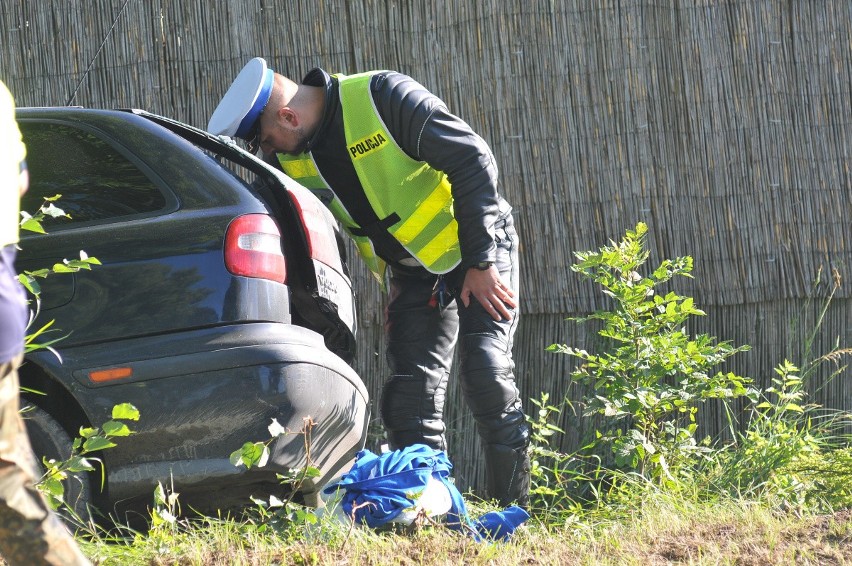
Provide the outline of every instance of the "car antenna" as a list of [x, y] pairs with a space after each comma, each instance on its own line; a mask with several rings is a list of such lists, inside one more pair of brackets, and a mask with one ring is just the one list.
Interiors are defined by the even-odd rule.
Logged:
[[112, 24], [112, 25], [105, 35], [98, 49], [92, 58], [86, 70], [74, 90], [65, 106], [70, 106], [74, 99], [77, 92], [91, 70], [96, 59], [100, 53], [109, 37], [116, 26], [119, 19], [126, 8], [130, 0], [125, 0], [125, 2]]

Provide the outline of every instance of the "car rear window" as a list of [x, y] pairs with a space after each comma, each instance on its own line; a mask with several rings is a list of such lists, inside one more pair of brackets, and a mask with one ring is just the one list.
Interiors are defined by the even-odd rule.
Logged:
[[167, 201], [163, 194], [139, 168], [105, 141], [92, 133], [65, 124], [21, 122], [20, 126], [27, 149], [27, 161], [30, 177], [30, 186], [22, 201], [22, 209], [31, 212], [37, 210], [46, 198], [61, 194], [57, 205], [71, 217], [49, 218], [43, 223], [49, 227], [111, 219], [155, 212], [164, 209]]

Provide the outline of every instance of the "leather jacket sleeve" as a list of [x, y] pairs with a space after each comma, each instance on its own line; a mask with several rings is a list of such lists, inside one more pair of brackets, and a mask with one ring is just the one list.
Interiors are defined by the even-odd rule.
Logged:
[[467, 123], [449, 112], [444, 102], [410, 77], [396, 72], [377, 73], [371, 85], [376, 106], [390, 133], [405, 152], [411, 157], [445, 173], [451, 183], [454, 202], [454, 214], [459, 226], [459, 236], [463, 266], [467, 267], [483, 261], [495, 261], [494, 226], [500, 214], [507, 214], [510, 208], [497, 194], [498, 172], [495, 160], [489, 146]]

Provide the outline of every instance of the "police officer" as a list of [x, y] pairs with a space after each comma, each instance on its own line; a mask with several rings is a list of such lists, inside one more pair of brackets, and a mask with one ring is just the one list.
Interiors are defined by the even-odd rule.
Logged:
[[89, 561], [82, 555], [73, 539], [34, 486], [34, 472], [30, 469], [31, 449], [19, 411], [19, 385], [17, 369], [23, 358], [24, 335], [28, 314], [24, 291], [18, 282], [14, 267], [19, 221], [19, 198], [28, 188], [28, 175], [25, 165], [25, 150], [14, 114], [14, 102], [5, 84], [0, 81], [0, 322], [0, 431], [0, 555], [11, 565], [89, 565]]
[[379, 408], [391, 449], [421, 443], [445, 451], [444, 398], [454, 349], [458, 341], [461, 388], [475, 419], [485, 453], [488, 496], [507, 506], [511, 501], [527, 506], [529, 487], [528, 429], [515, 383], [511, 350], [517, 323], [518, 241], [509, 204], [498, 194], [498, 171], [490, 147], [463, 121], [449, 112], [445, 104], [412, 78], [393, 71], [378, 71], [346, 76], [313, 69], [298, 83], [270, 70], [262, 58], [253, 59], [241, 70], [214, 112], [207, 127], [211, 133], [248, 140], [250, 151], [262, 150], [264, 157], [315, 193], [327, 205], [353, 239], [364, 261], [382, 285], [388, 282], [389, 299], [385, 317], [387, 358], [392, 373], [383, 387]]

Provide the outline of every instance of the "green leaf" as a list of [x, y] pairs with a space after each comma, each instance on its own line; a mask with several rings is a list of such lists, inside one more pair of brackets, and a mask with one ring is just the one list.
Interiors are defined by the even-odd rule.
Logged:
[[112, 410], [112, 419], [121, 419], [137, 421], [139, 420], [140, 414], [137, 408], [133, 405], [129, 403], [123, 403], [114, 406]]
[[155, 487], [153, 495], [154, 499], [155, 506], [160, 506], [165, 504], [166, 500], [165, 491], [161, 482], [158, 482], [157, 486]]
[[313, 466], [309, 466], [304, 469], [302, 476], [307, 479], [308, 478], [315, 478], [320, 477], [321, 473], [319, 468]]
[[45, 495], [52, 510], [58, 510], [63, 503], [64, 487], [60, 479], [53, 476], [42, 480], [39, 484], [39, 488]]
[[269, 455], [269, 451], [266, 445], [261, 442], [252, 443], [247, 441], [239, 450], [233, 452], [230, 456], [230, 462], [236, 466], [243, 465], [249, 469], [256, 466], [263, 467], [267, 463]]
[[83, 451], [87, 453], [105, 449], [110, 448], [117, 445], [106, 438], [99, 436], [94, 436], [86, 440], [83, 444]]
[[312, 525], [318, 523], [318, 518], [315, 513], [305, 509], [299, 508], [295, 510], [294, 519], [298, 522], [303, 522]]
[[26, 271], [25, 273], [32, 277], [45, 278], [49, 276], [53, 272], [48, 268], [36, 269], [38, 270]]
[[70, 217], [62, 209], [56, 206], [51, 203], [41, 207], [40, 211], [45, 215], [53, 218], [66, 217]]
[[66, 461], [65, 468], [67, 472], [73, 473], [85, 471], [92, 471], [95, 469], [93, 465], [89, 463], [87, 459], [81, 456], [73, 456]]
[[46, 232], [39, 221], [33, 218], [29, 218], [21, 222], [20, 227], [21, 229], [33, 232], [42, 234], [46, 234]]
[[175, 515], [168, 510], [164, 508], [156, 508], [156, 514], [165, 522], [169, 524], [174, 524], [177, 520]]
[[65, 263], [57, 263], [52, 266], [53, 272], [58, 274], [61, 273], [74, 273], [78, 270], [69, 266]]
[[127, 426], [126, 424], [116, 421], [108, 421], [102, 425], [104, 433], [109, 437], [125, 437], [133, 433]]
[[81, 427], [79, 430], [79, 436], [84, 438], [88, 438], [92, 437], [98, 433], [98, 429], [89, 427]]
[[18, 279], [19, 281], [29, 293], [37, 297], [40, 294], [41, 290], [40, 286], [36, 280], [25, 272], [18, 275]]

